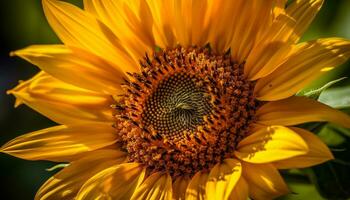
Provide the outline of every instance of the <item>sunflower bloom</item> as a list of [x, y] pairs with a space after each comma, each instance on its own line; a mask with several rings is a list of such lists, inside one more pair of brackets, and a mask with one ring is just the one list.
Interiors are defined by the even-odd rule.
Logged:
[[59, 125], [23, 135], [7, 143], [1, 148], [2, 152], [27, 160], [46, 160], [69, 164], [65, 168], [49, 179], [39, 190], [35, 198], [39, 200], [50, 199], [135, 199], [218, 199], [272, 199], [290, 192], [278, 170], [283, 169], [308, 167], [333, 159], [332, 153], [318, 137], [306, 130], [292, 126], [313, 121], [329, 121], [350, 129], [350, 116], [311, 99], [295, 95], [298, 91], [323, 74], [346, 61], [350, 55], [350, 41], [340, 38], [327, 38], [297, 43], [321, 7], [323, 0], [295, 0], [286, 6], [287, 0], [174, 0], [170, 1], [152, 0], [84, 0], [84, 10], [58, 0], [43, 0], [44, 11], [49, 23], [63, 43], [55, 45], [35, 45], [11, 53], [37, 65], [42, 70], [31, 79], [23, 82], [8, 92], [16, 97], [16, 106], [25, 104], [54, 121]]

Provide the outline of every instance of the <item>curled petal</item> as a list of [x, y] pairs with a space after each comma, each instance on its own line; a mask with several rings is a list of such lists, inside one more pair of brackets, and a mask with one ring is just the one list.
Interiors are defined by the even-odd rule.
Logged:
[[237, 149], [234, 153], [235, 156], [244, 161], [251, 163], [267, 163], [306, 154], [308, 151], [308, 147], [304, 140], [296, 133], [292, 130], [288, 128], [280, 126], [271, 126], [262, 129], [250, 135], [238, 143]]
[[314, 134], [306, 130], [294, 127], [291, 129], [298, 133], [304, 140], [308, 145], [309, 149], [308, 153], [304, 155], [298, 156], [291, 158], [275, 162], [274, 165], [275, 166], [280, 169], [300, 168], [304, 168], [316, 165], [334, 159], [334, 158], [329, 148], [324, 144], [320, 138], [319, 138]]

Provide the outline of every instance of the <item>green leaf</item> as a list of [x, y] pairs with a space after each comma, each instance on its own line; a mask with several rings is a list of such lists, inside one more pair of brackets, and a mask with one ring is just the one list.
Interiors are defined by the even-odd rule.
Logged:
[[341, 77], [343, 78], [340, 78], [336, 80], [331, 81], [327, 83], [323, 86], [321, 88], [309, 91], [305, 92], [307, 91], [302, 92], [297, 94], [297, 96], [305, 96], [312, 99], [317, 100], [318, 100], [321, 94], [327, 89], [333, 85], [347, 78], [345, 77]]
[[325, 91], [321, 94], [318, 100], [323, 103], [328, 105], [334, 108], [339, 109], [350, 108], [350, 86], [345, 86], [347, 87], [332, 88]]
[[310, 199], [315, 200], [323, 200], [325, 199], [321, 197], [316, 188], [315, 185], [311, 184], [309, 177], [305, 175], [304, 170], [297, 170], [293, 169], [295, 170], [289, 170], [286, 172], [282, 171], [282, 175], [283, 177], [286, 181], [291, 191], [291, 193], [278, 199], [279, 200], [306, 200]]
[[332, 127], [334, 130], [339, 132], [340, 133], [345, 136], [350, 137], [350, 129], [345, 128], [333, 125]]
[[315, 186], [311, 184], [294, 182], [288, 182], [288, 185], [290, 189], [293, 193], [287, 195], [283, 197], [279, 198], [279, 200], [325, 200], [318, 192]]
[[331, 124], [327, 124], [318, 134], [325, 143], [330, 146], [335, 159], [326, 163], [313, 167], [311, 172], [309, 172], [310, 177], [312, 181], [316, 185], [319, 192], [324, 198], [332, 200], [345, 199], [350, 198], [350, 144], [349, 129], [340, 128], [335, 125]]
[[311, 132], [316, 133], [320, 132], [324, 127], [327, 123], [328, 122], [309, 122], [311, 123], [306, 123], [298, 125], [297, 127], [308, 130]]
[[320, 194], [325, 198], [331, 200], [346, 199], [350, 198], [350, 181], [349, 166], [334, 162], [331, 161], [326, 163], [313, 167], [313, 181], [316, 185]]
[[332, 132], [335, 132], [344, 136], [350, 137], [350, 129], [345, 128], [338, 126], [334, 124], [328, 124], [328, 128], [332, 130]]
[[335, 126], [336, 125], [328, 124], [327, 125], [323, 127], [321, 131], [318, 132], [318, 135], [324, 143], [331, 147], [337, 147], [341, 145], [346, 142], [346, 138], [344, 136], [340, 131], [340, 128]]

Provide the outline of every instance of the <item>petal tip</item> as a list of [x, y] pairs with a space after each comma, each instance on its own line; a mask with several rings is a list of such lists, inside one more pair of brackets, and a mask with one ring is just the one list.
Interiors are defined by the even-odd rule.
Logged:
[[23, 100], [22, 100], [18, 97], [20, 96], [18, 91], [17, 93], [15, 90], [15, 89], [10, 89], [12, 90], [7, 90], [6, 93], [8, 95], [13, 95], [16, 99], [14, 104], [14, 108], [16, 108], [23, 104]]
[[11, 57], [17, 56], [16, 51], [11, 51], [9, 54], [10, 58]]
[[335, 160], [335, 158], [332, 152], [329, 150], [325, 156], [325, 161], [323, 162], [332, 161], [330, 160]]
[[7, 90], [6, 93], [8, 95], [12, 95], [14, 93], [13, 89], [9, 89], [11, 90]]
[[12, 146], [9, 145], [9, 142], [8, 142], [6, 143], [0, 147], [0, 153], [2, 153], [6, 154], [11, 155], [11, 150], [8, 149]]

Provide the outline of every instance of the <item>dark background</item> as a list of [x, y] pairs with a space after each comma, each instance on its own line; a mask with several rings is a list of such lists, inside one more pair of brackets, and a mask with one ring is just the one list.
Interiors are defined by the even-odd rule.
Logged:
[[[48, 25], [43, 13], [40, 0], [9, 0], [0, 2], [0, 12], [1, 18], [0, 29], [0, 146], [19, 135], [54, 125], [54, 123], [24, 105], [14, 110], [14, 97], [6, 95], [6, 91], [16, 86], [19, 80], [26, 80], [39, 71], [36, 67], [18, 58], [11, 58], [8, 56], [10, 51], [22, 48], [32, 44], [44, 44], [59, 43], [59, 41]], [[54, 163], [39, 161], [28, 161], [15, 158], [4, 154], [0, 154], [0, 163], [1, 199], [27, 200], [33, 199], [36, 191], [44, 181], [54, 173], [44, 170], [51, 167], [55, 164]], [[323, 37], [339, 37], [350, 38], [350, 0], [326, 0], [324, 6], [314, 22], [302, 40], [313, 39]], [[289, 184], [294, 191], [301, 194], [286, 197], [283, 199], [322, 199], [317, 193], [313, 185], [308, 184], [300, 185]], [[333, 71], [328, 75], [313, 83], [309, 88], [319, 87], [324, 83], [339, 77], [350, 76], [350, 62], [347, 63]], [[335, 86], [350, 85], [350, 80], [348, 79]], [[70, 0], [71, 3], [81, 6], [81, 1], [77, 0]]]

